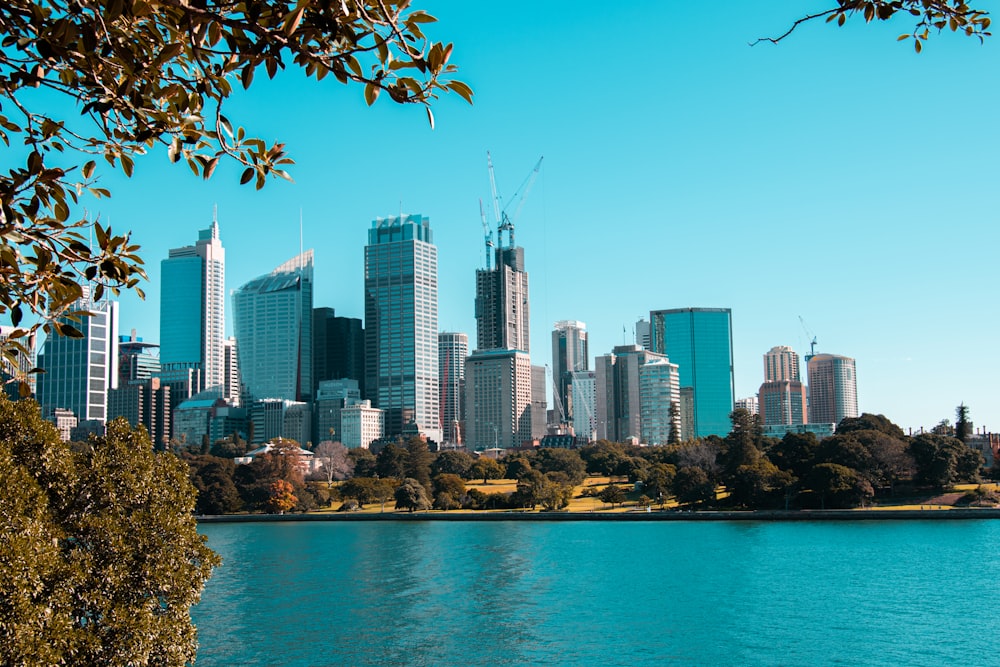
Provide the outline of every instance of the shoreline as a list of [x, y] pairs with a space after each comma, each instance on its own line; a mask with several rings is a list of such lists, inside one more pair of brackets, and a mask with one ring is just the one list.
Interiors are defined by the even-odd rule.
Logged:
[[881, 509], [833, 510], [695, 511], [690, 512], [668, 511], [603, 513], [599, 512], [559, 512], [517, 511], [447, 512], [435, 511], [404, 513], [394, 511], [382, 513], [266, 514], [218, 515], [195, 516], [199, 523], [311, 522], [318, 521], [350, 522], [381, 521], [440, 521], [463, 522], [502, 521], [763, 521], [823, 521], [924, 520], [931, 521], [1000, 519], [1000, 508], [944, 509], [942, 510], [893, 510]]

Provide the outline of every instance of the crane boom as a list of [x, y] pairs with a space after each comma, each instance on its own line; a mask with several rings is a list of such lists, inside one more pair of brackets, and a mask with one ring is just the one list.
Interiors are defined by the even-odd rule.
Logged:
[[482, 198], [479, 201], [481, 218], [484, 235], [486, 258], [486, 270], [490, 270], [494, 245], [492, 231], [486, 219]]

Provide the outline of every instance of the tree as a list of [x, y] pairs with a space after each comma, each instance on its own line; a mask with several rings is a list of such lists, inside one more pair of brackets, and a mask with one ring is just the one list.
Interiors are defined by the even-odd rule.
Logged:
[[686, 466], [678, 469], [674, 479], [674, 492], [679, 502], [686, 503], [713, 502], [716, 498], [715, 485], [703, 469], [696, 466]]
[[348, 450], [348, 455], [353, 464], [353, 475], [360, 477], [373, 477], [376, 473], [376, 457], [369, 449], [363, 448], [356, 448]]
[[574, 450], [558, 448], [542, 448], [536, 454], [536, 466], [544, 474], [555, 472], [560, 472], [565, 474], [570, 484], [575, 485], [582, 483], [586, 476], [586, 467], [578, 452]]
[[198, 493], [195, 510], [199, 514], [208, 514], [212, 515], [233, 513], [242, 509], [242, 500], [233, 480], [235, 465], [232, 460], [209, 455], [191, 456], [187, 459], [190, 470], [190, 478]]
[[463, 497], [466, 491], [465, 485], [462, 479], [456, 475], [447, 473], [443, 473], [434, 477], [433, 482], [433, 490], [436, 498], [440, 493], [446, 493], [455, 499]]
[[132, 430], [122, 418], [108, 423], [106, 436], [89, 440], [91, 446], [76, 454], [60, 441], [55, 426], [42, 420], [36, 403], [24, 400], [14, 403], [0, 397], [0, 556], [0, 664], [143, 664], [180, 665], [194, 663], [198, 641], [188, 613], [219, 560], [198, 533], [194, 517], [195, 491], [188, 477], [188, 466], [170, 453], [155, 452], [144, 429]]
[[795, 21], [784, 33], [776, 37], [759, 38], [754, 44], [764, 41], [776, 43], [788, 37], [799, 25], [822, 18], [827, 22], [836, 22], [838, 26], [843, 26], [848, 18], [859, 14], [867, 24], [874, 20], [887, 21], [898, 13], [915, 17], [916, 21], [911, 30], [899, 36], [898, 41], [913, 39], [915, 51], [920, 52], [932, 29], [940, 32], [947, 27], [953, 32], [959, 31], [966, 35], [982, 39], [989, 35], [990, 20], [987, 11], [970, 8], [967, 0], [827, 0], [832, 6], [825, 10], [804, 16]]
[[821, 463], [814, 467], [810, 472], [806, 482], [810, 489], [821, 497], [821, 508], [848, 508], [863, 504], [865, 499], [873, 497], [873, 490], [869, 482], [862, 477], [857, 471], [847, 467], [833, 463]]
[[724, 438], [725, 448], [721, 457], [723, 479], [728, 481], [741, 466], [754, 466], [761, 457], [761, 453], [758, 445], [761, 438], [761, 429], [758, 416], [751, 413], [743, 408], [738, 408], [729, 414], [732, 425], [732, 431]]
[[[439, 474], [445, 473], [457, 475], [463, 479], [470, 479], [470, 472], [469, 472], [476, 460], [473, 456], [466, 452], [457, 450], [449, 450], [438, 453], [431, 465], [431, 473], [434, 477]], [[471, 477], [478, 477], [477, 474]]]
[[625, 490], [621, 487], [615, 484], [611, 484], [606, 487], [598, 494], [598, 498], [604, 503], [610, 504], [612, 508], [617, 504], [621, 504], [625, 502], [626, 497]]
[[519, 480], [532, 470], [532, 466], [528, 459], [522, 456], [507, 459], [505, 475], [505, 479], [512, 479]]
[[[281, 143], [268, 144], [251, 136], [223, 113], [224, 103], [237, 86], [247, 89], [262, 68], [270, 79], [291, 63], [318, 81], [327, 77], [359, 85], [369, 106], [384, 92], [394, 103], [423, 105], [433, 126], [429, 104], [441, 92], [452, 91], [471, 102], [472, 92], [464, 83], [452, 80], [451, 45], [431, 41], [423, 31], [435, 18], [402, 2], [367, 0], [279, 2], [274, 0], [249, 0], [239, 3], [191, 3], [174, 0], [117, 0], [113, 2], [9, 0], [0, 8], [0, 81], [0, 141], [23, 147], [23, 162], [0, 174], [0, 310], [18, 328], [24, 319], [39, 322], [19, 328], [1, 347], [12, 361], [40, 325], [46, 331], [77, 335], [75, 327], [57, 321], [81, 295], [82, 282], [96, 280], [95, 297], [105, 290], [137, 289], [146, 272], [128, 233], [122, 235], [74, 210], [83, 192], [101, 198], [111, 194], [97, 185], [101, 161], [131, 177], [137, 155], [163, 148], [172, 162], [184, 161], [198, 176], [209, 178], [223, 157], [245, 166], [240, 181], [261, 188], [269, 177], [290, 178], [286, 170], [292, 162]], [[71, 102], [83, 118], [60, 117], [58, 97]], [[95, 243], [87, 243], [92, 228]]]
[[425, 510], [431, 508], [431, 503], [427, 496], [427, 492], [424, 486], [418, 480], [411, 478], [405, 478], [400, 486], [397, 487], [394, 494], [397, 509], [407, 509], [411, 512]]
[[315, 458], [323, 464], [322, 472], [327, 482], [328, 489], [332, 487], [333, 480], [344, 480], [354, 471], [354, 461], [349, 457], [347, 448], [341, 442], [323, 441], [316, 448], [314, 452]]
[[406, 451], [405, 476], [415, 479], [426, 489], [431, 487], [431, 463], [434, 457], [430, 452], [425, 440], [415, 436], [408, 441]]
[[966, 445], [956, 438], [929, 433], [922, 433], [910, 439], [909, 450], [915, 461], [916, 469], [913, 482], [923, 485], [944, 488], [959, 482], [978, 482], [980, 470], [983, 464], [982, 454]]
[[473, 479], [483, 477], [483, 485], [487, 484], [489, 479], [501, 479], [505, 471], [504, 467], [494, 459], [487, 457], [479, 457], [474, 463], [470, 469], [469, 473]]
[[969, 418], [969, 408], [962, 402], [956, 409], [955, 437], [966, 444], [972, 434], [972, 424]]
[[896, 438], [902, 438], [906, 436], [903, 430], [883, 415], [879, 414], [863, 413], [861, 416], [853, 418], [847, 417], [841, 420], [836, 429], [836, 434], [844, 434], [859, 431], [865, 431], [870, 430], [877, 431]]
[[291, 483], [283, 479], [277, 479], [269, 485], [269, 495], [267, 505], [268, 510], [273, 513], [281, 514], [292, 509], [297, 504], [298, 500], [294, 493], [294, 488]]
[[378, 454], [376, 458], [376, 471], [379, 477], [386, 478], [393, 478], [401, 480], [406, 477], [407, 459], [407, 450], [395, 444], [391, 443], [383, 448]]

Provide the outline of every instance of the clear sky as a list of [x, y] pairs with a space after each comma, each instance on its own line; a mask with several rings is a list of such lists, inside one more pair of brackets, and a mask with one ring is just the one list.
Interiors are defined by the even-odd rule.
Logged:
[[922, 55], [894, 38], [912, 26], [905, 18], [867, 27], [859, 18], [841, 28], [819, 22], [803, 26], [779, 45], [748, 46], [757, 37], [782, 33], [801, 14], [833, 3], [795, 0], [619, 3], [509, 0], [501, 5], [450, 0], [414, 0], [440, 19], [429, 34], [456, 44], [452, 59], [477, 95], [472, 107], [453, 95], [435, 104], [437, 128], [430, 130], [423, 110], [380, 100], [369, 110], [359, 89], [286, 72], [271, 83], [259, 75], [251, 91], [230, 101], [226, 115], [263, 139], [284, 141], [295, 160], [293, 185], [277, 179], [260, 192], [238, 184], [239, 167], [222, 165], [207, 183], [160, 152], [140, 159], [132, 180], [110, 173], [102, 178], [115, 197], [85, 204], [116, 228], [130, 228], [145, 252], [150, 278], [147, 301], [122, 298], [121, 327], [158, 342], [159, 264], [169, 248], [192, 244], [217, 205], [230, 291], [298, 254], [300, 213], [305, 247], [316, 249], [315, 306], [333, 306], [339, 315], [363, 318], [363, 247], [374, 218], [411, 212], [429, 216], [440, 256], [440, 329], [474, 334], [474, 271], [485, 263], [478, 200], [491, 201], [485, 153], [491, 150], [500, 194], [509, 198], [544, 154], [542, 169], [517, 221], [517, 242], [525, 248], [530, 281], [533, 364], [550, 363], [552, 323], [562, 319], [582, 320], [589, 330], [591, 358], [632, 339], [633, 323], [651, 310], [692, 306], [732, 308], [737, 398], [754, 394], [763, 378], [762, 355], [774, 345], [790, 345], [802, 355], [815, 335], [818, 351], [856, 358], [860, 410], [884, 414], [903, 427], [934, 426], [964, 400], [977, 427], [1000, 430], [997, 273], [997, 184], [1000, 45], [950, 34], [933, 35]]

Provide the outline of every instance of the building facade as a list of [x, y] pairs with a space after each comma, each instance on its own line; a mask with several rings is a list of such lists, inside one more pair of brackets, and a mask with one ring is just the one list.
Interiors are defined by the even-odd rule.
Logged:
[[735, 402], [731, 310], [727, 308], [685, 308], [654, 311], [650, 313], [652, 351], [665, 355], [678, 366], [681, 387], [691, 387], [693, 400], [693, 422], [690, 430], [696, 438], [711, 435], [725, 436], [731, 429], [730, 416]]
[[495, 254], [496, 260], [494, 268], [476, 270], [476, 285], [475, 315], [477, 322], [477, 350], [512, 349], [530, 353], [530, 344], [528, 274], [525, 269], [524, 248], [516, 247], [497, 248]]
[[464, 429], [465, 412], [464, 408], [465, 362], [469, 354], [468, 336], [464, 333], [452, 332], [441, 332], [438, 337], [441, 423], [443, 435], [443, 442], [458, 445], [462, 444], [462, 433]]
[[320, 382], [347, 378], [356, 380], [363, 394], [365, 373], [364, 352], [365, 345], [363, 325], [361, 319], [336, 316], [334, 308], [322, 307], [313, 309], [313, 329], [314, 343], [313, 347], [314, 365], [313, 380], [317, 388]]
[[763, 383], [760, 387], [758, 394], [761, 421], [761, 425], [793, 425], [807, 423], [807, 412], [806, 388], [800, 381], [786, 380], [776, 380]]
[[790, 346], [774, 346], [764, 356], [764, 382], [772, 382], [786, 380], [801, 382], [799, 355]]
[[385, 435], [395, 436], [414, 429], [436, 442], [441, 442], [438, 341], [438, 275], [437, 252], [428, 218], [418, 215], [410, 215], [374, 220], [364, 254], [365, 278], [365, 391], [372, 404], [385, 412]]
[[312, 395], [312, 351], [313, 251], [309, 250], [279, 266], [269, 273], [245, 284], [233, 293], [234, 328], [241, 380], [250, 399], [277, 399], [296, 402], [308, 402]]
[[218, 223], [214, 220], [210, 228], [199, 231], [197, 244], [169, 250], [168, 257], [161, 262], [160, 351], [161, 362], [176, 367], [185, 366], [198, 369], [201, 376], [200, 384], [206, 390], [222, 393], [224, 389], [225, 281], [225, 252], [220, 240]]
[[640, 442], [650, 445], [662, 445], [681, 441], [680, 389], [678, 367], [665, 358], [652, 358], [638, 367], [640, 408]]
[[344, 408], [341, 413], [342, 433], [341, 442], [347, 449], [361, 448], [368, 449], [373, 442], [382, 438], [384, 434], [384, 411], [371, 407], [370, 401], [364, 400]]
[[640, 376], [640, 366], [657, 361], [667, 361], [666, 356], [645, 350], [637, 345], [623, 345], [614, 347], [611, 354], [600, 356], [595, 359], [595, 402], [598, 439], [606, 439], [618, 442], [630, 441], [642, 442], [642, 406]]
[[552, 334], [552, 353], [553, 393], [555, 407], [561, 423], [572, 423], [574, 414], [572, 385], [573, 373], [589, 370], [588, 337], [585, 322], [565, 320], [555, 322]]
[[342, 409], [360, 403], [361, 399], [361, 394], [358, 381], [349, 378], [334, 380], [326, 380], [319, 383], [314, 404], [314, 417], [316, 424], [313, 437], [313, 441], [317, 443], [327, 440], [336, 441], [344, 435], [341, 420]]
[[573, 416], [573, 428], [578, 441], [590, 442], [596, 439], [597, 420], [595, 403], [596, 391], [596, 373], [592, 370], [574, 372], [572, 380], [572, 400], [576, 410]]
[[504, 449], [514, 448], [532, 440], [532, 369], [528, 354], [517, 350], [487, 350], [475, 352], [467, 358], [465, 369], [466, 385], [466, 404], [471, 417], [466, 420], [466, 445], [468, 449], [479, 451], [498, 447]]
[[829, 354], [818, 354], [809, 358], [807, 366], [809, 379], [808, 392], [808, 422], [819, 424], [839, 424], [843, 418], [859, 417], [857, 395], [855, 360], [844, 356]]
[[48, 335], [37, 358], [37, 364], [44, 372], [39, 374], [37, 382], [37, 399], [44, 413], [59, 408], [72, 411], [81, 423], [104, 424], [107, 419], [107, 392], [118, 385], [118, 303], [106, 300], [97, 302], [92, 301], [89, 287], [84, 285], [82, 297], [70, 309], [74, 311], [87, 311], [91, 313], [77, 322], [60, 317], [59, 322], [73, 326], [82, 333], [82, 337], [74, 338], [53, 333]]

